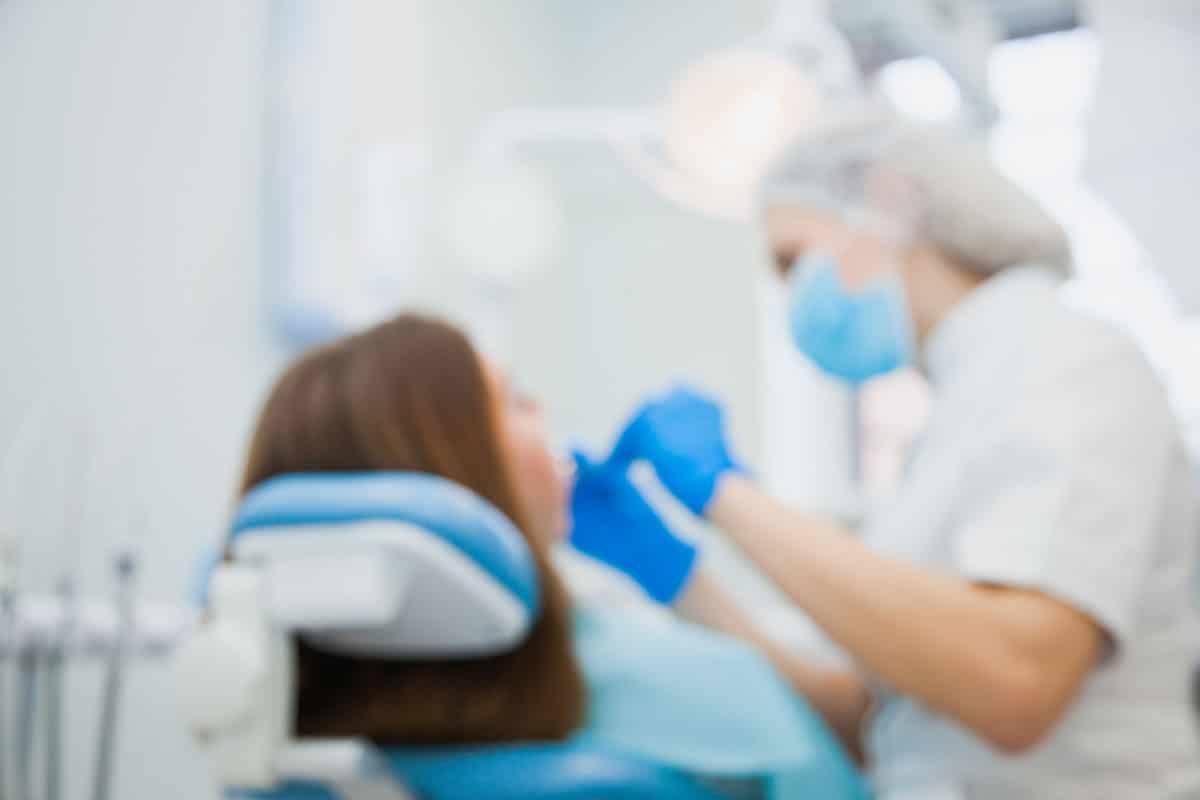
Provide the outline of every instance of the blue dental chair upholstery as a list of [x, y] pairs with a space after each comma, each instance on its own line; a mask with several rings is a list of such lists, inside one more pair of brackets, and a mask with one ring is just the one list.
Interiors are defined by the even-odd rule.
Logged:
[[[419, 800], [621, 800], [718, 800], [722, 799], [689, 777], [670, 769], [574, 743], [555, 744], [526, 744], [465, 749], [388, 751], [382, 754], [396, 781]], [[229, 789], [225, 795], [233, 800], [341, 800], [336, 792], [318, 783], [289, 782], [269, 791]]]
[[424, 800], [581, 800], [586, 797], [619, 800], [718, 800], [713, 792], [676, 770], [577, 742], [524, 744], [470, 748], [380, 750], [358, 740], [293, 740], [291, 730], [293, 695], [292, 638], [303, 635], [313, 646], [360, 657], [484, 656], [512, 649], [522, 641], [541, 610], [537, 574], [523, 537], [499, 511], [460, 486], [430, 475], [407, 473], [285, 475], [260, 485], [243, 500], [227, 543], [231, 561], [217, 566], [209, 582], [209, 619], [178, 652], [176, 665], [184, 712], [228, 796], [269, 800], [341, 800], [417, 798]]

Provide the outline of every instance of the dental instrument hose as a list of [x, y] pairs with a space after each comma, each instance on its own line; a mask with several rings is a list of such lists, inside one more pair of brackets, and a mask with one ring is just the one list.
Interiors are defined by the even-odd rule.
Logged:
[[20, 526], [11, 514], [18, 503], [21, 467], [28, 452], [36, 446], [39, 418], [36, 409], [32, 408], [23, 415], [12, 444], [4, 453], [0, 466], [0, 600], [0, 795], [3, 799], [20, 798], [20, 752], [15, 740], [20, 732], [11, 714], [16, 711], [17, 702], [8, 703], [20, 675], [9, 675], [11, 666], [20, 666], [23, 633], [19, 618], [19, 582], [21, 547], [18, 532]]
[[80, 554], [80, 534], [83, 524], [84, 513], [83, 502], [89, 478], [88, 470], [94, 465], [92, 459], [85, 456], [89, 451], [90, 433], [85, 429], [76, 433], [76, 455], [77, 474], [72, 475], [65, 473], [63, 491], [67, 501], [64, 507], [63, 530], [66, 565], [57, 585], [56, 594], [61, 616], [57, 629], [50, 638], [46, 655], [45, 682], [45, 706], [46, 710], [44, 756], [44, 800], [62, 800], [63, 702], [66, 662], [75, 632], [77, 611], [76, 588]]
[[116, 570], [118, 585], [118, 622], [117, 637], [109, 657], [98, 736], [93, 792], [93, 800], [109, 800], [111, 794], [112, 774], [117, 726], [124, 673], [132, 632], [134, 604], [134, 581], [137, 569], [137, 557], [131, 547], [119, 553], [116, 562]]
[[36, 715], [36, 702], [38, 690], [38, 642], [32, 636], [18, 655], [17, 705], [14, 776], [16, 787], [15, 800], [33, 800], [33, 764]]
[[5, 575], [0, 577], [6, 580], [0, 584], [0, 796], [8, 797], [15, 793], [9, 768], [10, 762], [10, 735], [13, 731], [8, 714], [6, 701], [9, 694], [9, 667], [10, 656], [16, 656], [17, 634], [15, 603], [15, 592], [12, 585], [8, 580], [11, 576]]
[[62, 704], [66, 654], [74, 628], [75, 598], [74, 581], [65, 577], [60, 583], [57, 592], [63, 613], [61, 627], [55, 634], [47, 649], [45, 671], [45, 703], [46, 711], [44, 764], [45, 768], [44, 785], [45, 800], [61, 800], [63, 711]]

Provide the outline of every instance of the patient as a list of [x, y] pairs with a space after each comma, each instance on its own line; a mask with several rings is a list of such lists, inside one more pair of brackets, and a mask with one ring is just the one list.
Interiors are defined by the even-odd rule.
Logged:
[[[509, 516], [526, 538], [538, 569], [543, 598], [541, 614], [527, 639], [511, 653], [472, 660], [379, 660], [330, 654], [298, 641], [296, 735], [303, 737], [363, 736], [383, 746], [549, 741], [585, 736], [688, 771], [736, 777], [742, 773], [783, 774], [813, 767], [814, 751], [840, 781], [851, 768], [813, 713], [766, 664], [763, 654], [787, 674], [788, 664], [705, 575], [697, 574], [681, 603], [697, 621], [749, 640], [762, 652], [679, 621], [663, 629], [639, 630], [633, 622], [575, 609], [549, 557], [552, 546], [568, 532], [569, 480], [549, 449], [537, 402], [514, 391], [501, 371], [477, 353], [463, 334], [445, 323], [406, 314], [311, 353], [289, 368], [273, 389], [255, 430], [241, 491], [287, 473], [388, 470], [434, 473], [471, 489]], [[653, 730], [674, 720], [687, 741], [663, 744]], [[675, 675], [674, 656], [704, 661]], [[722, 699], [740, 694], [740, 715], [731, 716]], [[721, 685], [729, 673], [737, 673], [747, 685]], [[763, 675], [758, 690], [752, 688], [751, 672]]]

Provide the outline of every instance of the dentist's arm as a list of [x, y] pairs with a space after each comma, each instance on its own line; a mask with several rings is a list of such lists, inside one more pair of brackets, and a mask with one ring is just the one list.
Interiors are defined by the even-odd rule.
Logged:
[[894, 689], [963, 724], [1001, 750], [1019, 752], [1031, 748], [1048, 733], [1070, 705], [1103, 652], [1105, 638], [1098, 626], [1082, 613], [1039, 592], [991, 587], [884, 556], [866, 547], [837, 524], [795, 512], [770, 498], [736, 470], [725, 446], [720, 411], [709, 399], [683, 389], [646, 405], [623, 434], [612, 459], [618, 464], [640, 457], [651, 461], [664, 484], [696, 513], [705, 515], [722, 528], [772, 579], [866, 670]]
[[722, 481], [707, 514], [727, 532], [825, 631], [889, 686], [966, 725], [998, 748], [1012, 752], [1027, 750], [1042, 739], [1067, 709], [1101, 655], [1105, 640], [1097, 626], [1081, 613], [1039, 592], [988, 587], [877, 554], [834, 524], [801, 515], [771, 499], [745, 479], [732, 475]]
[[570, 542], [578, 550], [627, 574], [658, 602], [673, 606], [678, 613], [694, 622], [744, 640], [760, 651], [797, 691], [806, 696], [854, 756], [860, 756], [859, 729], [869, 699], [861, 679], [850, 671], [822, 669], [797, 657], [762, 633], [728, 592], [698, 563], [695, 546], [674, 536], [622, 471], [593, 465], [581, 454], [577, 454], [577, 478], [572, 494], [573, 527]]

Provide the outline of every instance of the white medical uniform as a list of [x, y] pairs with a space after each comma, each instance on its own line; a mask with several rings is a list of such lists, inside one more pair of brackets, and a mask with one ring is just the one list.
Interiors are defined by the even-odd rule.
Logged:
[[1200, 637], [1195, 608], [1197, 548], [1196, 482], [1163, 390], [1138, 348], [1117, 330], [1068, 309], [1058, 301], [1058, 280], [1048, 271], [1023, 266], [1003, 272], [976, 289], [933, 333], [924, 358], [936, 395], [931, 425], [918, 448], [897, 499], [868, 523], [866, 542], [881, 552], [992, 584], [1038, 589], [1084, 612], [1107, 632], [1113, 646], [1057, 729], [1031, 753], [1015, 757], [996, 753], [966, 731], [907, 698], [882, 691], [866, 736], [880, 800], [988, 800], [1003, 798], [1082, 800], [1200, 797], [1200, 745], [1189, 699], [1189, 672], [1200, 658]]

